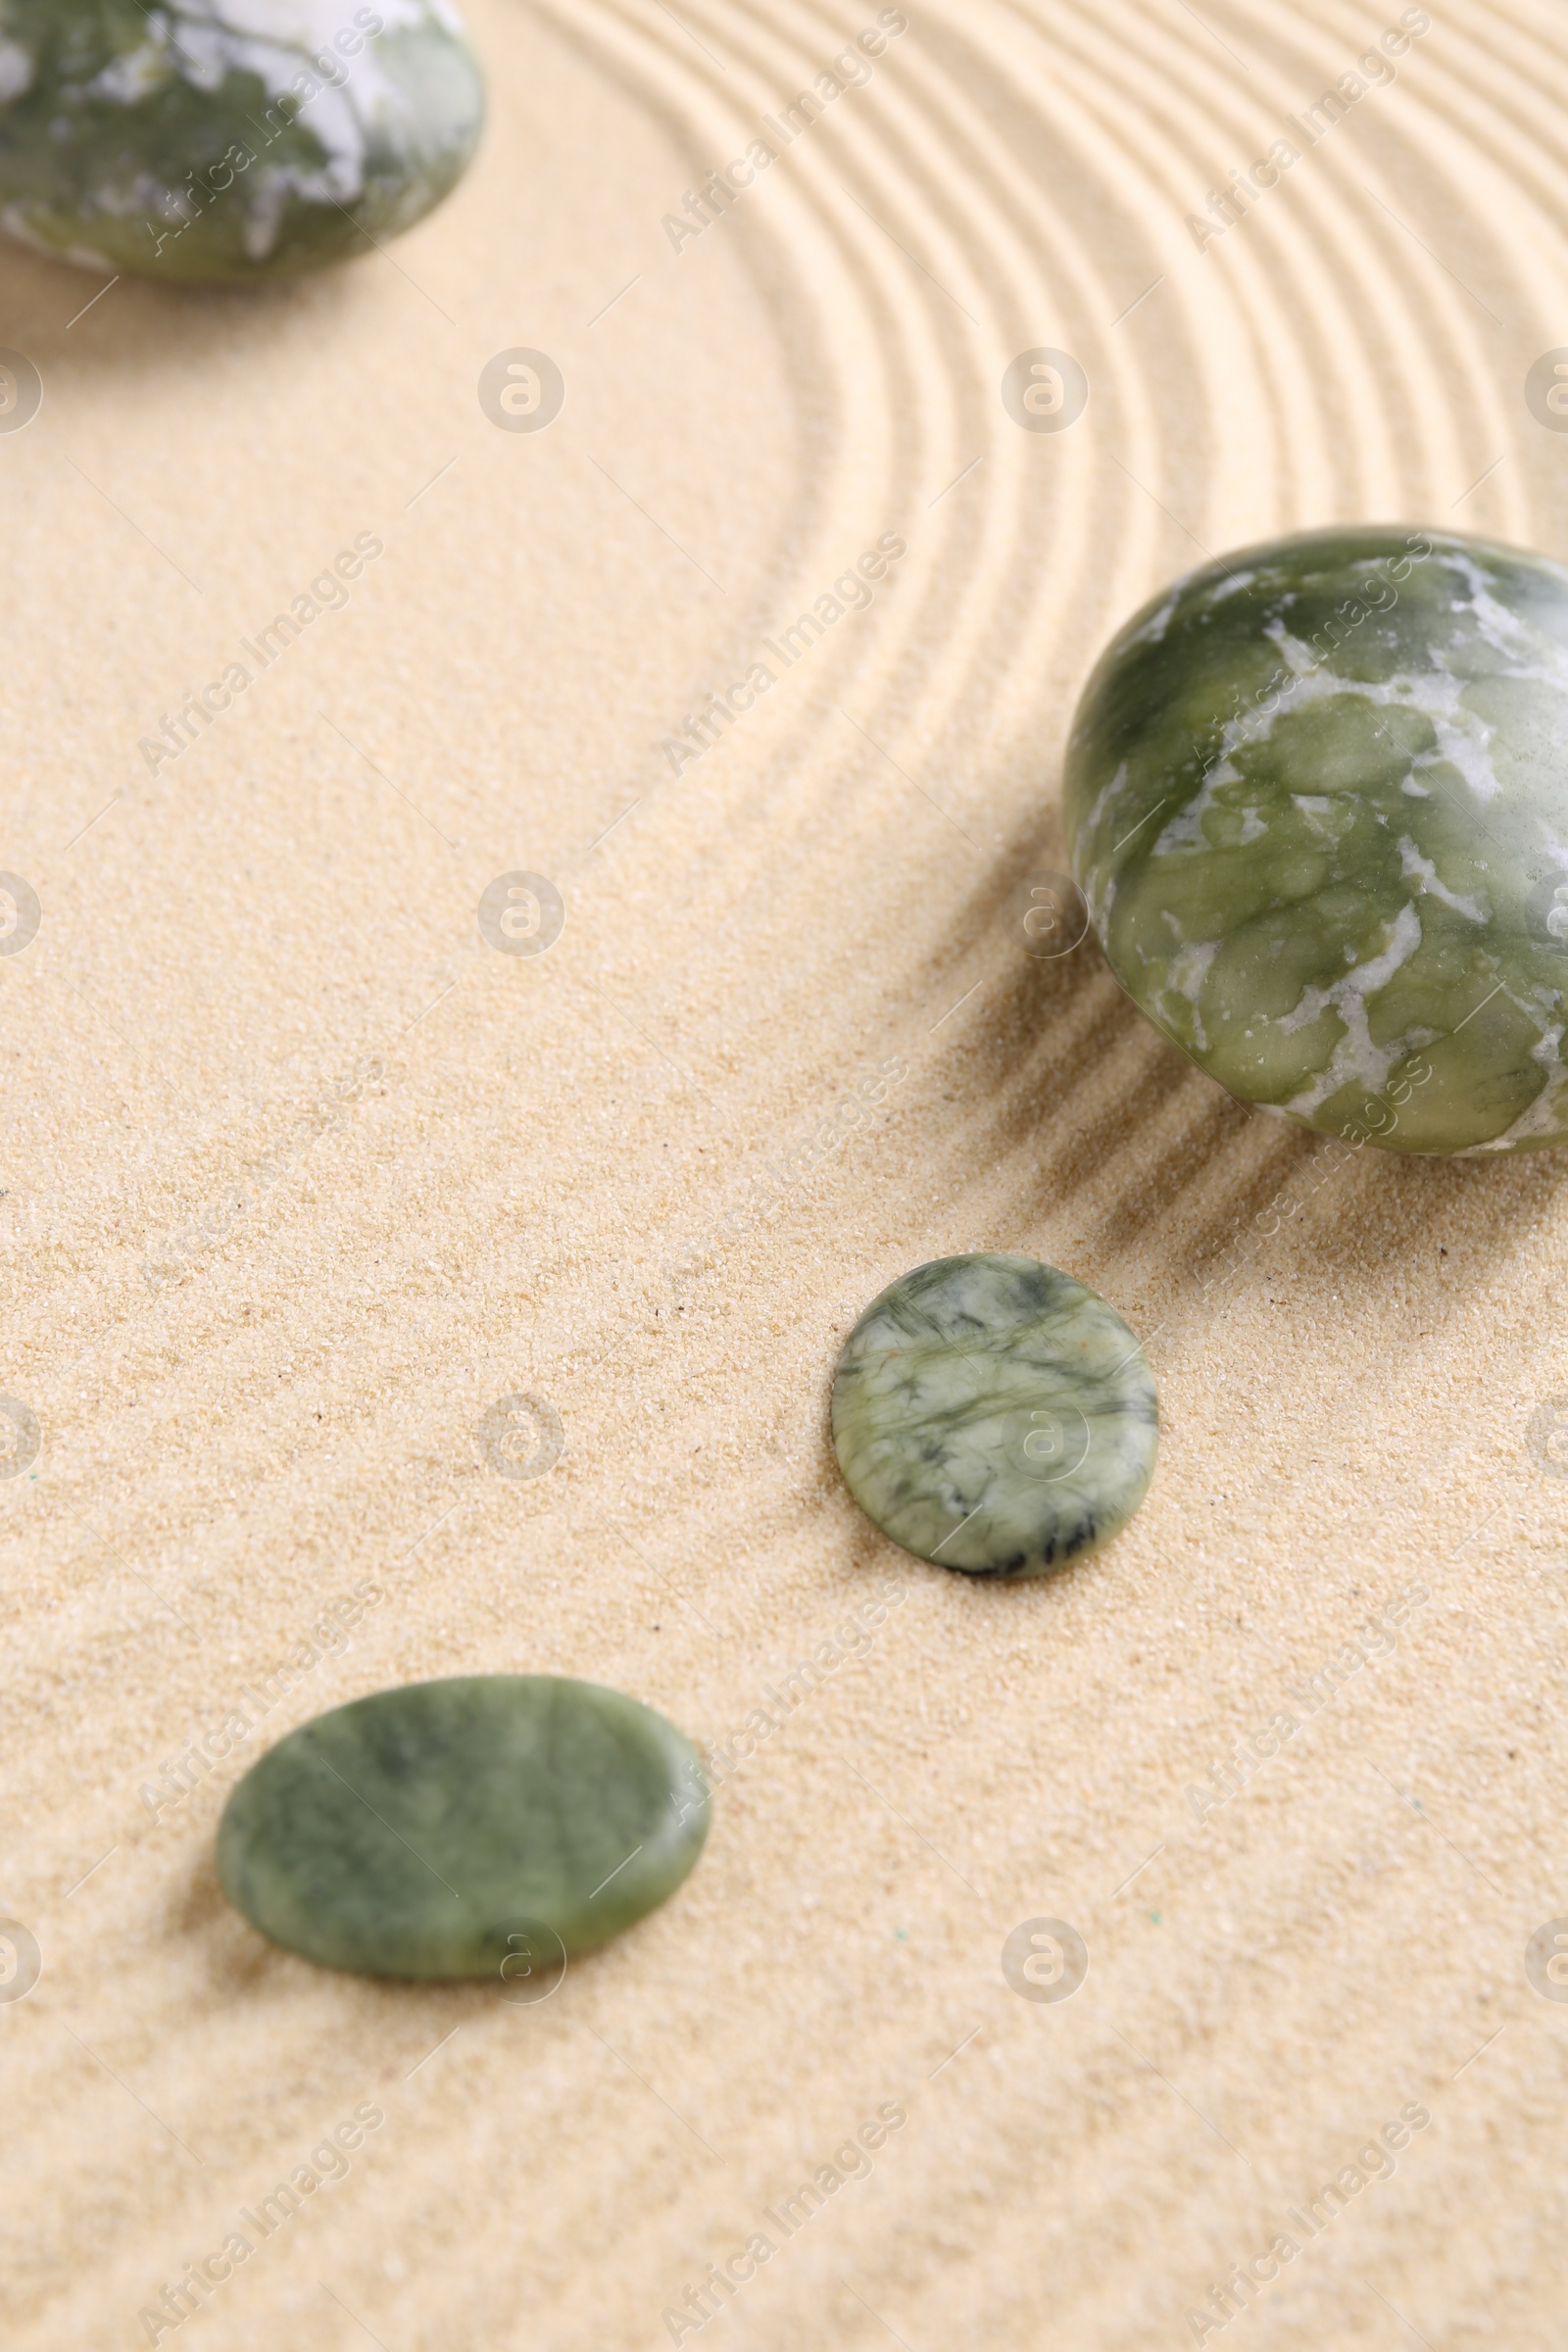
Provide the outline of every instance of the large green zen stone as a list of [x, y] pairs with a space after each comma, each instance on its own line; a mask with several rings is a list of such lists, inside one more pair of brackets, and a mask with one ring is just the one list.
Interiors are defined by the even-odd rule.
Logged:
[[844, 1348], [833, 1383], [831, 1416], [835, 1451], [851, 1492], [879, 1529], [918, 1557], [971, 1574], [1017, 1579], [1058, 1568], [1116, 1534], [1141, 1502], [1153, 1469], [1158, 1436], [1154, 1377], [1135, 1336], [1107, 1302], [1075, 1279], [1029, 1257], [1006, 1254], [965, 1254], [923, 1264], [886, 1289], [861, 1315]]
[[230, 1901], [271, 1940], [323, 1965], [391, 1978], [498, 1978], [508, 1983], [544, 1927], [569, 1954], [590, 1950], [663, 1901], [693, 1867], [708, 1829], [708, 1788], [697, 1752], [668, 1720], [617, 1690], [560, 1677], [497, 1675], [446, 1679], [381, 1691], [319, 1715], [279, 1740], [233, 1788], [218, 1834], [218, 1871]]
[[371, 247], [426, 214], [454, 185], [476, 146], [484, 109], [481, 74], [448, 0], [177, 0], [147, 7], [134, 0], [0, 0], [0, 225], [35, 247], [89, 267], [211, 282], [289, 275]]
[[1088, 684], [1072, 731], [1065, 777], [1066, 817], [1076, 872], [1112, 970], [1137, 1004], [1203, 1069], [1243, 1101], [1268, 1105], [1324, 1132], [1416, 1152], [1509, 1152], [1568, 1141], [1568, 1072], [1562, 1054], [1568, 976], [1568, 567], [1493, 543], [1380, 527], [1312, 532], [1246, 550], [1195, 572], [1140, 612], [1112, 642]]

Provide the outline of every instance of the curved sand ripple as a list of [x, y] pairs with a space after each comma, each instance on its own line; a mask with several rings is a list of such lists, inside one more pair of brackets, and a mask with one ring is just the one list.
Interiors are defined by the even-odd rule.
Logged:
[[[45, 1953], [37, 1991], [0, 2014], [26, 2159], [12, 2170], [18, 2352], [137, 2339], [136, 2310], [371, 2095], [387, 2124], [209, 2303], [205, 2342], [638, 2346], [886, 2101], [909, 2119], [735, 2298], [736, 2342], [809, 2344], [1148, 2352], [1412, 2098], [1438, 2120], [1223, 2340], [1379, 2347], [1399, 2326], [1551, 2342], [1561, 2294], [1528, 2209], [1557, 2161], [1523, 1941], [1554, 1910], [1561, 1510], [1522, 1433], [1560, 1386], [1562, 1219], [1552, 1166], [1317, 1171], [1306, 1145], [1227, 1102], [1127, 1008], [1090, 947], [1053, 963], [1020, 953], [1013, 891], [1063, 858], [1055, 790], [1069, 713], [1098, 648], [1160, 582], [1229, 546], [1343, 517], [1403, 518], [1568, 551], [1567, 448], [1524, 408], [1525, 370], [1568, 336], [1564, 40], [1544, 6], [1464, 0], [1206, 252], [1183, 223], [1398, 15], [1267, 0], [941, 0], [678, 257], [659, 222], [878, 14], [776, 0], [470, 0], [496, 107], [471, 181], [386, 265], [260, 312], [178, 310], [119, 288], [68, 331], [52, 274], [24, 259], [5, 341], [40, 349], [46, 408], [0, 455], [15, 595], [2, 695], [16, 756], [2, 863], [37, 880], [47, 929], [0, 973], [21, 1084], [8, 1095], [9, 1393], [38, 1409], [41, 1476], [0, 1483], [16, 1823], [5, 1896]], [[365, 1578], [381, 1580], [346, 1655], [312, 1666], [286, 1719], [401, 1678], [532, 1667], [632, 1689], [731, 1758], [702, 1867], [668, 1908], [533, 2010], [446, 1995], [434, 2008], [267, 1962], [220, 1904], [209, 1862], [218, 1772], [151, 1828], [138, 1788]], [[995, 1593], [890, 1558], [845, 1497], [824, 1438], [831, 1360], [865, 1301], [916, 1260], [977, 1247], [1032, 1253], [1081, 1274], [1148, 1343], [1170, 1433], [1148, 1506], [1104, 1553], [1042, 1586]], [[220, 732], [149, 782], [131, 747], [161, 702], [366, 523], [386, 524], [388, 559]], [[306, 1087], [376, 1054], [386, 1071], [276, 1191], [152, 1294], [136, 1266], [282, 1131]], [[886, 533], [908, 552], [723, 738], [674, 772], [662, 745]], [[561, 361], [568, 403], [538, 442], [492, 432], [472, 389], [493, 352], [538, 343]], [[567, 927], [536, 963], [488, 954], [472, 908], [514, 867], [558, 880]], [[1018, 1923], [1062, 1915], [1085, 1936], [1089, 1978], [1059, 2009], [1015, 1999], [998, 1957]], [[546, 1396], [567, 1439], [548, 1479], [490, 1476], [473, 1431], [507, 1392]], [[998, 392], [1015, 355], [1050, 346], [1087, 370], [1089, 408], [1061, 433], [1021, 431]], [[1332, 1707], [1286, 1697], [1420, 1581], [1431, 1587]], [[1290, 1704], [1299, 1727], [1200, 1824], [1185, 1796]], [[830, 1643], [842, 1654], [797, 1707], [766, 1695]]]

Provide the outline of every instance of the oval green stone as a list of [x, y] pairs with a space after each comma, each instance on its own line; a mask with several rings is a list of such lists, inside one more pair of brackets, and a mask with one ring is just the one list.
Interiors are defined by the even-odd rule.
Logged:
[[319, 1715], [283, 1738], [239, 1781], [226, 1805], [218, 1836], [218, 1872], [228, 1898], [269, 1938], [320, 1964], [393, 1979], [497, 1977], [521, 1929], [546, 1925], [570, 1954], [590, 1950], [665, 1900], [694, 1865], [708, 1829], [708, 1787], [696, 1749], [667, 1719], [616, 1690], [570, 1678], [496, 1675], [438, 1680], [377, 1692]]
[[886, 1289], [855, 1324], [835, 1373], [830, 1413], [835, 1451], [852, 1494], [881, 1531], [920, 1558], [972, 1574], [1017, 1579], [1057, 1569], [1117, 1534], [1143, 1498], [1156, 1459], [1157, 1416], [1154, 1379], [1136, 1337], [1108, 1303], [1077, 1280], [1025, 1255], [956, 1255], [920, 1266]]
[[189, 280], [239, 281], [289, 275], [371, 247], [425, 215], [454, 185], [477, 145], [484, 106], [481, 71], [448, 0], [183, 0], [179, 10], [142, 7], [137, 0], [0, 0], [0, 225], [34, 247], [90, 266]]
[[1504, 546], [1435, 532], [1342, 528], [1276, 540], [1205, 565], [1149, 604], [1115, 638], [1092, 676], [1073, 723], [1064, 797], [1075, 868], [1112, 970], [1142, 1011], [1233, 1095], [1348, 1140], [1417, 1152], [1507, 1152], [1568, 1141], [1568, 1074], [1562, 1054], [1568, 971], [1568, 567]]

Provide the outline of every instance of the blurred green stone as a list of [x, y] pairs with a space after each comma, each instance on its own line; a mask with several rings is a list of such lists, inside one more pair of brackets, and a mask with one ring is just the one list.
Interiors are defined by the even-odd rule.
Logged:
[[1151, 602], [1114, 639], [1091, 678], [1073, 724], [1064, 782], [1074, 867], [1112, 970], [1137, 1004], [1202, 1068], [1243, 1101], [1268, 1105], [1324, 1133], [1412, 1152], [1512, 1152], [1568, 1141], [1568, 1075], [1562, 1056], [1568, 968], [1568, 567], [1507, 547], [1435, 532], [1345, 527], [1281, 539], [1209, 564]]
[[218, 1871], [228, 1899], [269, 1938], [319, 1964], [380, 1977], [416, 1979], [488, 1978], [513, 1990], [527, 1934], [543, 1926], [569, 1954], [589, 1951], [662, 1902], [692, 1869], [708, 1830], [708, 1787], [697, 1751], [667, 1719], [618, 1690], [583, 1681], [544, 1676], [486, 1675], [440, 1680], [378, 1692], [319, 1715], [276, 1742], [233, 1788], [219, 1831]]
[[196, 281], [242, 282], [289, 275], [365, 251], [416, 222], [454, 186], [476, 147], [484, 110], [481, 71], [448, 0], [226, 0], [145, 8], [133, 0], [0, 0], [0, 226], [37, 249], [96, 269]]
[[1155, 1465], [1157, 1413], [1153, 1376], [1135, 1335], [1104, 1299], [1069, 1275], [1021, 1254], [970, 1253], [922, 1264], [887, 1288], [866, 1309], [850, 1335], [835, 1374], [830, 1410], [835, 1450], [850, 1491], [878, 1528], [923, 1560], [977, 1576], [1021, 1580], [1059, 1568], [1116, 1535], [1142, 1499]]

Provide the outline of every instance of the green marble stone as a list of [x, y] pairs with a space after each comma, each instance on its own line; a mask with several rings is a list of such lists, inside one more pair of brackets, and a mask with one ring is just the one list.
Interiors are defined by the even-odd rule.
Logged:
[[1232, 1094], [1347, 1140], [1422, 1153], [1511, 1152], [1568, 1141], [1568, 1072], [1563, 1055], [1568, 959], [1568, 567], [1491, 542], [1382, 527], [1317, 531], [1245, 550], [1195, 572], [1137, 613], [1108, 648], [1089, 682], [1073, 725], [1065, 774], [1066, 817], [1076, 872], [1112, 970], [1142, 1011]]
[[569, 1954], [590, 1950], [662, 1902], [692, 1869], [708, 1830], [708, 1788], [697, 1751], [668, 1720], [620, 1691], [584, 1681], [543, 1676], [486, 1675], [438, 1680], [378, 1692], [319, 1715], [276, 1742], [233, 1788], [218, 1834], [218, 1873], [230, 1901], [271, 1940], [325, 1966], [401, 1979], [498, 1978], [519, 1928], [544, 1923]]
[[219, 283], [290, 275], [372, 247], [420, 219], [453, 187], [477, 144], [483, 114], [483, 78], [448, 0], [190, 0], [150, 8], [134, 0], [0, 0], [0, 226], [38, 249], [91, 268]]
[[832, 1386], [831, 1420], [836, 1456], [855, 1498], [883, 1532], [920, 1558], [975, 1575], [1018, 1579], [1057, 1569], [1117, 1534], [1141, 1502], [1154, 1466], [1158, 1423], [1153, 1377], [1139, 1343], [1114, 1308], [1076, 1279], [1026, 1256], [985, 1253], [953, 1256], [917, 1267], [885, 1290], [862, 1314], [844, 1348]]

